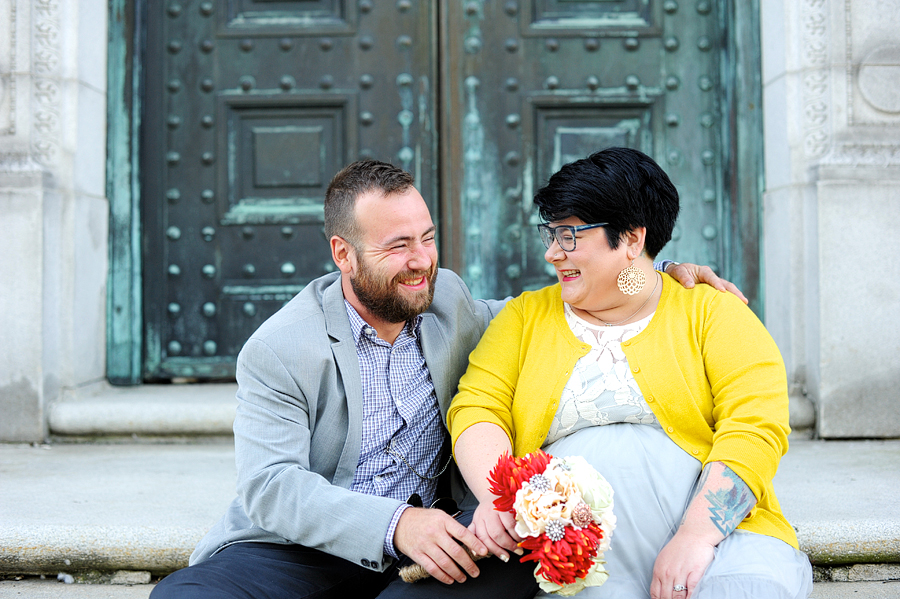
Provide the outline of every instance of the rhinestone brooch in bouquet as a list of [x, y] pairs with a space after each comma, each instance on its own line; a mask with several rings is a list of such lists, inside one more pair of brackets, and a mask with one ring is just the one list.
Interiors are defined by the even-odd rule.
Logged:
[[616, 519], [613, 513], [613, 488], [582, 456], [558, 458], [539, 450], [520, 458], [503, 455], [489, 475], [491, 490], [498, 497], [494, 501], [495, 509], [512, 513], [516, 519], [516, 531], [523, 539], [518, 545], [528, 552], [520, 560], [537, 562], [534, 575], [543, 591], [570, 597], [589, 586], [601, 586], [610, 576], [604, 567], [604, 552], [608, 550]]

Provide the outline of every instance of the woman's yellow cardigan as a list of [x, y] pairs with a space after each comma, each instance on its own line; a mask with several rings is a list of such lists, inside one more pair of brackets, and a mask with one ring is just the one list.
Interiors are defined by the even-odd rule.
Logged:
[[[662, 294], [654, 317], [642, 332], [621, 345], [643, 396], [672, 441], [704, 464], [721, 461], [743, 479], [757, 498], [757, 504], [738, 528], [779, 538], [797, 548], [796, 533], [783, 516], [771, 484], [781, 457], [788, 449], [788, 398], [784, 364], [776, 345], [758, 318], [735, 296], [702, 284], [688, 291], [664, 273]], [[448, 425], [454, 446], [461, 432], [479, 422], [495, 423], [506, 432], [517, 457], [542, 447], [565, 385], [577, 360], [588, 352], [589, 347], [574, 336], [565, 319], [559, 284], [513, 298], [491, 323], [474, 352], [448, 413]]]

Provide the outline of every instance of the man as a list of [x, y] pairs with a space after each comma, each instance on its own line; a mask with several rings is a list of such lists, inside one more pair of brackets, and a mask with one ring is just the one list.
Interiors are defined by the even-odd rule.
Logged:
[[[154, 599], [189, 597], [375, 597], [404, 596], [529, 597], [537, 591], [530, 565], [504, 554], [476, 563], [466, 554], [487, 555], [487, 547], [466, 528], [475, 500], [454, 480], [450, 491], [467, 511], [458, 521], [443, 511], [410, 505], [430, 505], [437, 494], [438, 478], [449, 465], [443, 420], [469, 355], [502, 302], [473, 300], [464, 283], [453, 272], [437, 268], [434, 221], [408, 173], [378, 161], [361, 161], [344, 168], [331, 182], [325, 198], [325, 230], [338, 271], [315, 280], [255, 332], [237, 358], [238, 407], [234, 424], [238, 498], [192, 554], [191, 566], [162, 580], [152, 594]], [[414, 584], [399, 582], [394, 564], [402, 555], [422, 565], [434, 578]], [[698, 276], [697, 267], [680, 265], [685, 274]]]

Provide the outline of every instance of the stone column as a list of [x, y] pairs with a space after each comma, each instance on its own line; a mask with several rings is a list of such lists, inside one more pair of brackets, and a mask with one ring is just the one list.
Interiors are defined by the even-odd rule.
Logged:
[[900, 298], [900, 149], [900, 43], [895, 32], [900, 28], [900, 0], [762, 0], [762, 21], [766, 172], [764, 203], [764, 246], [766, 321], [785, 357], [791, 386], [793, 417], [808, 419], [814, 406], [818, 435], [827, 438], [900, 436], [900, 321], [895, 317]]
[[106, 63], [106, 3], [100, 0], [0, 0], [0, 229], [0, 270], [4, 284], [0, 289], [0, 435], [0, 441], [41, 441], [47, 434], [45, 411], [63, 392], [104, 378], [108, 205], [105, 197]]

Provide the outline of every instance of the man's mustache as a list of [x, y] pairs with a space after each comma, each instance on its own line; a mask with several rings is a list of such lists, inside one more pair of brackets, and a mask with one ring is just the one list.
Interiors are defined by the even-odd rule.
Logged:
[[392, 284], [399, 284], [403, 281], [407, 281], [425, 277], [430, 282], [435, 271], [435, 267], [426, 270], [406, 271], [399, 273], [392, 279]]

